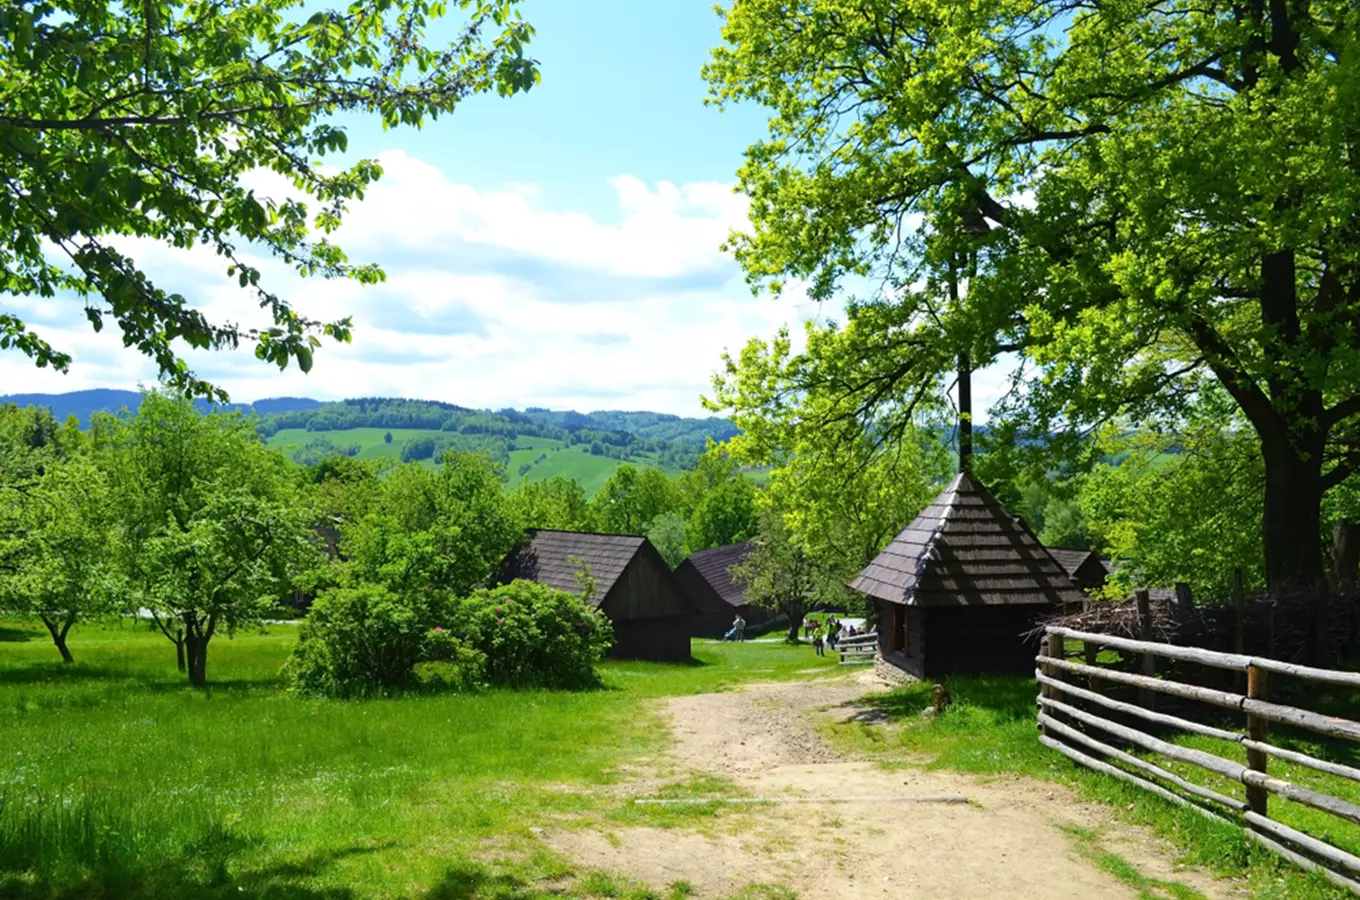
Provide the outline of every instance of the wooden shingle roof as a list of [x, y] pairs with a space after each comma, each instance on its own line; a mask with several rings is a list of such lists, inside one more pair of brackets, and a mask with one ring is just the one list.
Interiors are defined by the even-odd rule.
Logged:
[[744, 563], [754, 546], [749, 542], [741, 542], [690, 554], [686, 560], [725, 602], [735, 607], [746, 605], [746, 585], [732, 575], [731, 568]]
[[1089, 561], [1094, 559], [1097, 565], [1106, 566], [1093, 551], [1046, 547], [1051, 556], [1058, 562], [1071, 577], [1075, 577], [1080, 568]]
[[1012, 517], [982, 485], [966, 474], [960, 474], [849, 584], [852, 588], [877, 599], [907, 605], [926, 606], [1079, 603], [1084, 598], [1065, 571], [1018, 517]]
[[597, 605], [615, 584], [626, 567], [647, 540], [641, 536], [613, 535], [529, 529], [525, 537], [507, 557], [500, 568], [499, 579], [502, 583], [518, 579], [534, 581], [557, 590], [580, 594], [581, 585], [578, 575], [585, 564], [595, 582], [593, 602]]

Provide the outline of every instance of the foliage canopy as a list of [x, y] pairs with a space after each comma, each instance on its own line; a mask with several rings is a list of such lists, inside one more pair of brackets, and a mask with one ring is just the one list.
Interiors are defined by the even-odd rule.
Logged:
[[[465, 98], [494, 89], [505, 95], [528, 89], [539, 80], [535, 62], [524, 54], [533, 29], [517, 15], [517, 0], [356, 0], [343, 9], [309, 11], [302, 0], [177, 0], [124, 4], [96, 0], [23, 0], [0, 7], [0, 150], [5, 160], [0, 200], [0, 293], [48, 298], [68, 292], [86, 300], [85, 314], [96, 331], [112, 319], [126, 343], [155, 359], [164, 377], [179, 388], [225, 400], [225, 392], [194, 375], [180, 355], [176, 340], [195, 348], [224, 348], [252, 341], [259, 359], [309, 370], [321, 335], [348, 341], [351, 321], [319, 322], [303, 315], [265, 285], [244, 249], [266, 251], [304, 276], [347, 277], [369, 284], [384, 277], [377, 266], [354, 264], [326, 236], [339, 227], [348, 202], [360, 199], [382, 170], [370, 159], [333, 172], [313, 164], [322, 156], [346, 151], [348, 137], [333, 117], [356, 112], [377, 115], [385, 127], [415, 125], [451, 112]], [[259, 328], [212, 321], [186, 297], [160, 289], [125, 250], [128, 236], [183, 249], [209, 247], [267, 315]], [[66, 370], [72, 360], [10, 312], [0, 312], [0, 348], [16, 348], [41, 365]], [[451, 7], [465, 14], [462, 31], [446, 48], [425, 42], [429, 28]], [[286, 197], [256, 194], [261, 172], [275, 173], [292, 189]]]
[[[735, 0], [706, 73], [716, 102], [756, 101], [770, 109], [769, 136], [749, 149], [739, 185], [751, 199], [751, 229], [730, 241], [752, 284], [779, 290], [789, 278], [806, 280], [813, 298], [825, 298], [858, 279], [881, 279], [882, 289], [850, 305], [845, 338], [829, 347], [810, 340], [804, 369], [789, 373], [794, 387], [820, 382], [842, 388], [851, 409], [880, 428], [910, 416], [962, 353], [980, 366], [1013, 349], [1038, 373], [998, 411], [1042, 434], [1121, 418], [1175, 417], [1210, 379], [1226, 390], [1258, 436], [1264, 464], [1264, 553], [1271, 584], [1318, 582], [1321, 496], [1360, 465], [1360, 146], [1360, 7], [1338, 0], [1309, 3], [1103, 3], [917, 0]], [[977, 261], [965, 295], [948, 294], [964, 260]]]

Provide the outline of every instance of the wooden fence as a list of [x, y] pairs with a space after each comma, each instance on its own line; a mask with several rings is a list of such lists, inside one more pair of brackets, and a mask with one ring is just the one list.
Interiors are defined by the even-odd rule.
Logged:
[[876, 633], [870, 633], [847, 638], [839, 639], [836, 649], [839, 654], [841, 665], [860, 664], [870, 664], [874, 663], [878, 645], [878, 637]]
[[[1360, 723], [1269, 701], [1266, 694], [1270, 676], [1289, 676], [1309, 684], [1360, 688], [1360, 673], [1308, 667], [1266, 658], [1151, 642], [1050, 626], [1045, 629], [1044, 653], [1038, 659], [1040, 742], [1080, 764], [1131, 783], [1213, 819], [1239, 825], [1250, 839], [1308, 870], [1320, 871], [1332, 882], [1360, 895], [1360, 857], [1271, 817], [1268, 799], [1274, 796], [1360, 825], [1360, 804], [1267, 774], [1271, 757], [1360, 784], [1360, 769], [1271, 744], [1269, 727], [1273, 722], [1348, 741], [1360, 741]], [[1244, 674], [1245, 694], [1180, 682], [1155, 675], [1158, 658]], [[1226, 711], [1244, 716], [1242, 729], [1206, 724], [1156, 709], [1158, 696], [1201, 702]], [[1244, 786], [1244, 801], [1177, 774], [1147, 759], [1157, 755], [1196, 767]], [[1161, 739], [1152, 733], [1184, 732], [1243, 746], [1246, 764]], [[1097, 665], [1098, 651], [1105, 649], [1142, 658], [1139, 674]], [[1100, 683], [1134, 690], [1138, 702], [1126, 702], [1099, 692]], [[1075, 652], [1083, 662], [1069, 660], [1068, 642], [1082, 642]]]

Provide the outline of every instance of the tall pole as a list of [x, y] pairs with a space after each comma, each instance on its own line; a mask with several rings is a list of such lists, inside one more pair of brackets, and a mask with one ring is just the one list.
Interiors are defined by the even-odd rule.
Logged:
[[[967, 350], [961, 350], [958, 355], [957, 366], [957, 400], [958, 422], [957, 427], [958, 449], [958, 467], [960, 473], [971, 474], [973, 449], [971, 378], [972, 371], [970, 355]], [[959, 300], [957, 255], [950, 255], [948, 285], [952, 307], [957, 309]], [[970, 253], [971, 272], [975, 274], [976, 262]]]
[[971, 363], [967, 350], [958, 355], [958, 371], [957, 376], [959, 421], [958, 425], [959, 471], [966, 474], [972, 474], [973, 436], [972, 428]]

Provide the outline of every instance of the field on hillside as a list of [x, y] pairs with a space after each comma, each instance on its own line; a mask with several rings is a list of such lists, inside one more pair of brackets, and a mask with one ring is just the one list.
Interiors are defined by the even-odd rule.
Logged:
[[[350, 897], [471, 898], [548, 896], [526, 886], [551, 878], [555, 896], [658, 896], [627, 892], [607, 873], [581, 872], [544, 849], [534, 834], [538, 824], [565, 816], [587, 823], [628, 822], [642, 814], [610, 790], [641, 760], [655, 757], [668, 740], [646, 698], [718, 690], [751, 679], [804, 677], [837, 667], [802, 647], [696, 641], [692, 664], [606, 663], [606, 689], [582, 693], [494, 691], [478, 695], [417, 697], [360, 702], [302, 700], [285, 693], [279, 675], [296, 634], [290, 625], [212, 642], [208, 664], [209, 690], [193, 692], [174, 669], [173, 647], [162, 637], [135, 625], [78, 628], [71, 638], [76, 665], [63, 666], [39, 625], [0, 622], [0, 897], [44, 898], [173, 896], [337, 900]], [[693, 787], [680, 780], [661, 791], [682, 795]]]
[[[560, 475], [577, 481], [589, 496], [598, 490], [620, 465], [621, 461], [605, 456], [593, 456], [581, 445], [569, 446], [560, 440], [536, 437], [521, 437], [514, 440], [516, 449], [510, 452], [506, 473], [507, 481], [515, 483], [522, 479], [534, 481]], [[339, 431], [312, 432], [301, 429], [283, 429], [267, 439], [266, 445], [288, 456], [318, 437], [325, 438], [342, 449], [353, 445], [359, 448], [356, 459], [399, 459], [403, 448], [409, 441], [419, 438], [446, 439], [453, 435], [436, 429], [356, 428]], [[627, 461], [639, 466], [657, 465], [657, 460], [649, 453]], [[668, 475], [677, 476], [681, 470], [663, 469]], [[393, 438], [389, 444], [383, 439], [389, 431]], [[527, 465], [527, 472], [519, 471]]]

